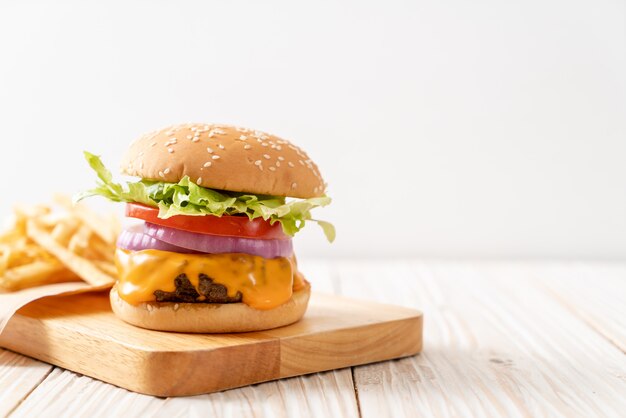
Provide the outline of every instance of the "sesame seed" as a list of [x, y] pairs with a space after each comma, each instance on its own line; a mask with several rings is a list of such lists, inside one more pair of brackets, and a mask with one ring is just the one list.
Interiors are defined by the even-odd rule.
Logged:
[[142, 151], [137, 155], [140, 157], [144, 156], [144, 152]]
[[197, 129], [197, 127], [191, 127], [191, 131], [196, 131]]
[[275, 165], [278, 167], [280, 167], [280, 161], [277, 161]]
[[294, 165], [292, 162], [291, 162], [288, 162], [289, 167], [292, 167], [293, 169]]
[[208, 136], [210, 137], [208, 138], [213, 138], [215, 136], [215, 132], [211, 131]]
[[261, 166], [262, 162], [261, 160], [257, 160], [253, 163], [257, 166]]
[[163, 172], [165, 173], [163, 174], [168, 174], [172, 171], [171, 170], [170, 168], [166, 168]]
[[169, 148], [166, 150], [170, 153], [174, 153], [174, 149], [173, 148]]
[[292, 183], [291, 188], [294, 189], [297, 187], [297, 183], [293, 182], [295, 183]]
[[153, 142], [149, 145], [152, 147], [153, 147], [158, 143], [154, 142]]
[[220, 158], [220, 156], [218, 155], [213, 155], [212, 158], [214, 160], [216, 160]]
[[278, 156], [278, 160], [283, 161], [284, 161], [284, 157], [280, 156]]
[[267, 143], [263, 142], [260, 144], [265, 147], [269, 146], [268, 145]]
[[304, 166], [305, 165], [303, 161], [301, 160], [298, 161], [300, 165]]
[[192, 139], [192, 136], [191, 135], [187, 135], [186, 138], [188, 139]]
[[207, 152], [211, 154], [215, 151], [211, 148], [209, 147], [208, 147], [207, 148]]
[[142, 160], [140, 163], [140, 169], [143, 169], [144, 165], [144, 163]]
[[212, 162], [210, 161], [208, 161], [204, 163], [203, 167], [205, 167], [206, 168], [211, 166], [212, 164]]
[[194, 137], [191, 141], [195, 143], [195, 142], [199, 142], [199, 138], [198, 137]]
[[239, 140], [244, 141], [245, 141], [249, 138], [245, 135], [241, 135], [239, 138]]
[[270, 159], [271, 158], [270, 155], [266, 154], [265, 154], [262, 156], [266, 159]]
[[160, 171], [158, 172], [159, 176], [163, 178], [164, 176], [164, 175], [163, 171]]
[[279, 145], [277, 145], [276, 148], [278, 151], [282, 150], [282, 147]]
[[202, 184], [202, 179], [200, 176], [197, 180], [197, 184], [200, 185]]
[[276, 171], [276, 168], [271, 166], [269, 168], [270, 171]]
[[245, 146], [244, 144], [244, 149], [248, 150], [252, 148], [252, 146], [248, 144], [246, 144]]
[[223, 151], [225, 148], [222, 144], [218, 144], [218, 148], [222, 149]]

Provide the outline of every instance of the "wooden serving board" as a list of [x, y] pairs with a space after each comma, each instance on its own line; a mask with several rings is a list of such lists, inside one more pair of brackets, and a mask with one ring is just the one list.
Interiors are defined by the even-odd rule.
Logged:
[[107, 293], [93, 293], [64, 297], [51, 297], [34, 302], [18, 311], [7, 325], [0, 338], [0, 346], [136, 392], [164, 397], [203, 394], [288, 377], [413, 355], [422, 350], [422, 313], [411, 309], [316, 293], [312, 294], [310, 305], [305, 317], [296, 324], [268, 331], [236, 334], [184, 334], [146, 330], [126, 324], [112, 314]]

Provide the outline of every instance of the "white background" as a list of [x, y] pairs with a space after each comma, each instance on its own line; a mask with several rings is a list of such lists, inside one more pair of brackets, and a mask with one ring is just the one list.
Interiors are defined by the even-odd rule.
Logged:
[[336, 202], [316, 216], [333, 221], [338, 229], [337, 243], [328, 246], [314, 224], [297, 239], [301, 255], [372, 257], [401, 255], [626, 258], [626, 1], [531, 0], [527, 1], [431, 1], [232, 2], [138, 1], [3, 1], [0, 7], [0, 213], [5, 216], [14, 202], [44, 200], [54, 191], [75, 192], [94, 183], [80, 155], [83, 148], [102, 155], [114, 169], [127, 143], [142, 133], [172, 123], [192, 121], [233, 123], [270, 131], [300, 144], [319, 164]]

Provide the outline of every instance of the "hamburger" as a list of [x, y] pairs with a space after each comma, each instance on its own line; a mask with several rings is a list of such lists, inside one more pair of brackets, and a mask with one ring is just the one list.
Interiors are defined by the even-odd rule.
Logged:
[[332, 224], [311, 218], [311, 209], [329, 204], [331, 199], [325, 195], [326, 186], [316, 165], [303, 150], [288, 141], [262, 131], [226, 125], [208, 124], [181, 124], [148, 133], [131, 144], [121, 161], [121, 174], [140, 178], [136, 181], [116, 183], [98, 156], [85, 151], [85, 158], [99, 178], [96, 188], [76, 195], [76, 201], [95, 195], [126, 204], [126, 216], [140, 221], [124, 229], [118, 238], [115, 259], [119, 279], [109, 293], [113, 312], [124, 321], [143, 328], [166, 331], [206, 333], [221, 333], [265, 330], [294, 323], [305, 314], [310, 296], [310, 284], [298, 270], [291, 239], [309, 221], [318, 222], [331, 243], [335, 234]]

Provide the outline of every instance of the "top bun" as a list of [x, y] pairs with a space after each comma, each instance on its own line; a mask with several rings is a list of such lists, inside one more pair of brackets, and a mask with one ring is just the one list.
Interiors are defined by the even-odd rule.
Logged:
[[176, 183], [186, 176], [197, 184], [208, 188], [238, 192], [305, 198], [322, 196], [325, 192], [325, 184], [317, 167], [303, 150], [284, 139], [256, 130], [226, 125], [210, 124], [182, 124], [168, 127], [145, 135], [132, 143], [122, 159], [122, 173], [144, 179]]

